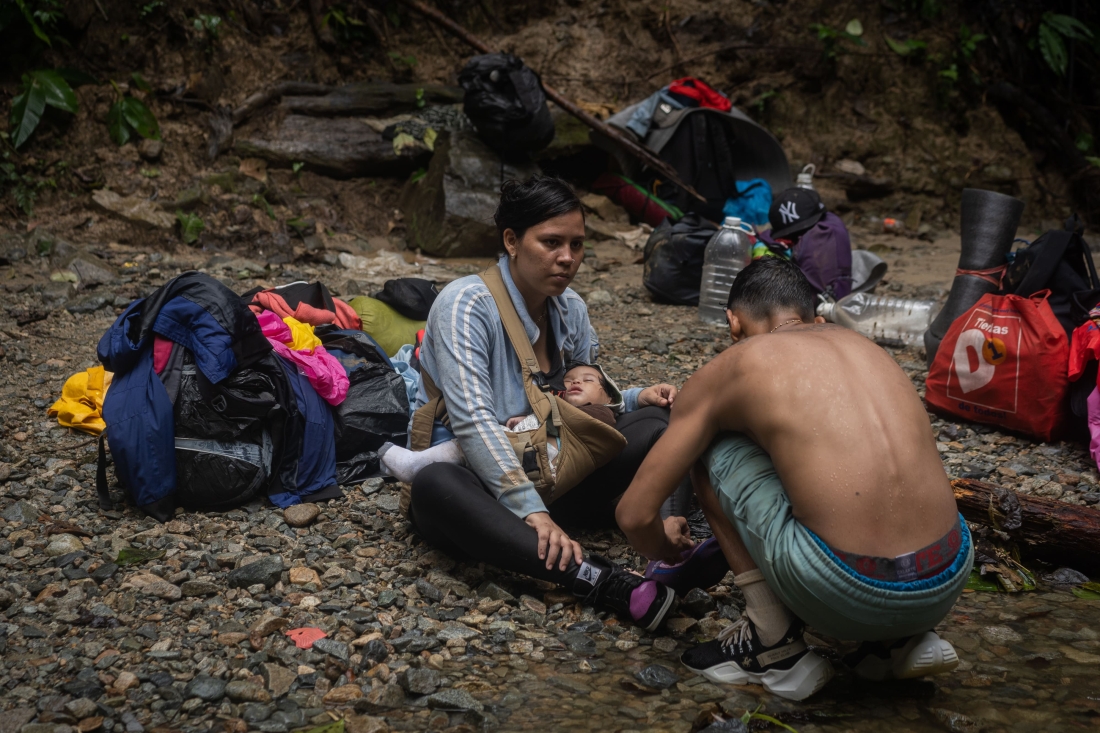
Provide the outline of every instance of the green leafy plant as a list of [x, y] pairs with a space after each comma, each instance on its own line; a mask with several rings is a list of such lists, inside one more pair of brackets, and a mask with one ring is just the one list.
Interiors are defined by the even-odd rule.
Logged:
[[888, 36], [883, 36], [890, 49], [900, 56], [905, 57], [911, 56], [923, 51], [927, 48], [927, 43], [914, 39], [907, 39], [903, 42], [896, 41]]
[[4, 30], [17, 17], [21, 16], [26, 22], [34, 35], [48, 46], [52, 47], [54, 39], [65, 43], [64, 39], [57, 35], [57, 26], [64, 16], [61, 0], [8, 0], [0, 5], [0, 31]]
[[218, 40], [221, 30], [222, 22], [222, 18], [216, 15], [200, 14], [193, 21], [193, 27], [198, 31], [205, 34], [209, 40], [214, 41]]
[[252, 203], [259, 205], [263, 208], [268, 217], [274, 220], [277, 218], [271, 205], [262, 194], [257, 193], [252, 196]]
[[163, 0], [153, 0], [147, 4], [143, 5], [139, 13], [139, 17], [142, 19], [146, 19], [160, 9], [164, 7], [165, 4]]
[[396, 62], [404, 64], [408, 67], [411, 68], [417, 65], [418, 61], [415, 55], [410, 54], [406, 56], [396, 52], [392, 51], [387, 54], [387, 56]]
[[767, 714], [760, 712], [763, 706], [758, 706], [754, 711], [745, 711], [740, 720], [745, 726], [749, 726], [750, 722], [754, 720], [762, 721], [778, 727], [790, 733], [799, 733], [796, 729]]
[[1091, 41], [1094, 37], [1093, 32], [1080, 21], [1073, 17], [1048, 11], [1043, 14], [1038, 30], [1038, 45], [1044, 60], [1053, 72], [1062, 77], [1066, 75], [1069, 58], [1066, 41], [1071, 40]]
[[423, 88], [417, 88], [416, 91], [416, 96], [415, 96], [417, 108], [421, 108], [425, 107], [426, 103], [425, 97], [425, 93]]
[[78, 101], [70, 85], [57, 71], [48, 69], [35, 71], [23, 75], [22, 80], [23, 84], [21, 93], [13, 100], [11, 112], [12, 144], [14, 148], [19, 148], [27, 140], [37, 127], [47, 105], [74, 114], [78, 111]]
[[960, 55], [964, 61], [969, 62], [972, 58], [977, 48], [977, 44], [987, 38], [986, 34], [976, 33], [972, 33], [967, 25], [962, 24], [959, 31], [957, 48]]
[[292, 171], [295, 175], [299, 175], [303, 169], [306, 163], [300, 161], [292, 163]]
[[[834, 60], [838, 52], [838, 41], [846, 41], [861, 46], [867, 46], [866, 40], [848, 30], [838, 30], [822, 24], [813, 24], [809, 27], [817, 34], [817, 39], [823, 42], [825, 59]], [[861, 23], [857, 29], [862, 33]]]
[[204, 222], [200, 217], [192, 213], [185, 213], [181, 210], [177, 210], [176, 215], [180, 228], [181, 237], [184, 243], [189, 244], [195, 243], [204, 229]]
[[140, 100], [128, 94], [124, 94], [117, 84], [112, 82], [119, 99], [108, 109], [107, 122], [110, 136], [115, 143], [120, 146], [124, 145], [136, 136], [149, 139], [160, 139], [159, 125], [155, 117], [146, 105]]

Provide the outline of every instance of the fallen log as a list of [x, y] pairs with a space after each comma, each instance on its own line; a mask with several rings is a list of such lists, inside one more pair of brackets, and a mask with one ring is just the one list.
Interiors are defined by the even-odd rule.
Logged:
[[952, 485], [959, 510], [968, 521], [992, 526], [1006, 533], [1021, 545], [1021, 550], [1027, 555], [1055, 564], [1063, 564], [1078, 570], [1095, 569], [1100, 568], [1100, 510], [1044, 498], [1018, 494], [1010, 490], [987, 483], [968, 479], [954, 479]]
[[463, 102], [464, 92], [460, 87], [430, 84], [355, 83], [337, 88], [322, 96], [284, 96], [280, 106], [290, 112], [321, 116], [346, 116], [376, 114], [385, 112], [414, 110], [425, 104], [454, 104]]
[[237, 140], [234, 145], [235, 152], [243, 157], [259, 157], [278, 167], [291, 167], [296, 163], [304, 163], [308, 169], [334, 177], [345, 178], [360, 176], [404, 176], [425, 165], [432, 155], [426, 151], [411, 155], [397, 155], [392, 144], [358, 118], [333, 118], [290, 115], [283, 120], [272, 139]]
[[282, 107], [291, 112], [327, 116], [374, 114], [414, 110], [425, 104], [451, 104], [463, 102], [464, 91], [460, 88], [437, 84], [397, 84], [385, 82], [365, 82], [336, 87], [313, 83], [292, 81], [276, 83], [251, 95], [233, 111], [233, 124], [240, 124], [261, 108], [278, 99], [283, 99]]

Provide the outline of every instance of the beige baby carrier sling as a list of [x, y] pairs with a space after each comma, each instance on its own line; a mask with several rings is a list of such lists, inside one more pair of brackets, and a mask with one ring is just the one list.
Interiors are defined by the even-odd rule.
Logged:
[[[495, 265], [480, 274], [494, 299], [506, 332], [520, 361], [526, 394], [540, 427], [532, 431], [506, 433], [525, 474], [548, 506], [578, 484], [584, 478], [619, 454], [626, 445], [626, 439], [619, 431], [539, 387], [535, 378], [541, 371], [524, 327], [508, 293], [499, 266]], [[444, 418], [446, 407], [442, 394], [426, 371], [420, 374], [429, 401], [414, 413], [410, 437], [410, 446], [415, 452], [429, 448], [434, 421]], [[552, 469], [547, 453], [547, 440], [561, 441], [555, 465]], [[407, 486], [402, 492], [401, 508], [407, 514], [409, 491]]]

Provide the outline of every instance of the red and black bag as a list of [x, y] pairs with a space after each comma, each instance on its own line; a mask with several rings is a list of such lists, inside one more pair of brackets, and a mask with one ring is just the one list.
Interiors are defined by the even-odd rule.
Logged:
[[1069, 387], [1068, 372], [1069, 342], [1048, 301], [1051, 291], [1043, 290], [1030, 297], [988, 294], [953, 323], [943, 340], [930, 369], [926, 384], [926, 403], [938, 412], [1029, 434], [1048, 442], [1058, 434], [1067, 424]]

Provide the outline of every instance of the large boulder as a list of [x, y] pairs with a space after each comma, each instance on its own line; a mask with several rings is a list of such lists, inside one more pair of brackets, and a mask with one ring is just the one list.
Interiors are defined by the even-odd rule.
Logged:
[[499, 190], [503, 181], [513, 178], [524, 179], [539, 172], [537, 165], [505, 163], [471, 132], [440, 133], [435, 145], [435, 151], [426, 174], [418, 180], [409, 182], [403, 193], [401, 204], [407, 226], [409, 246], [419, 248], [426, 254], [448, 257], [494, 256], [500, 249], [499, 238], [492, 220], [499, 201]]

